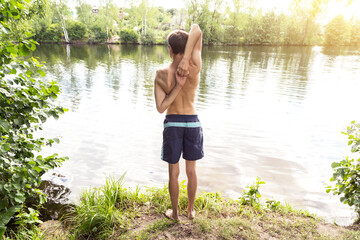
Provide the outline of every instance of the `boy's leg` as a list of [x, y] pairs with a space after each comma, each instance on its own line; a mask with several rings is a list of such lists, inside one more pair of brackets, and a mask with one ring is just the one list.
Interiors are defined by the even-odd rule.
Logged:
[[166, 216], [173, 219], [178, 220], [178, 207], [179, 187], [178, 178], [179, 176], [179, 162], [175, 164], [169, 164], [169, 184], [168, 186], [172, 205], [172, 209], [168, 209], [165, 214], [166, 214]]
[[188, 217], [191, 219], [195, 217], [194, 204], [196, 194], [197, 186], [197, 182], [196, 165], [196, 161], [190, 161], [186, 160], [186, 172], [188, 179], [187, 189], [188, 197], [188, 205], [187, 209]]

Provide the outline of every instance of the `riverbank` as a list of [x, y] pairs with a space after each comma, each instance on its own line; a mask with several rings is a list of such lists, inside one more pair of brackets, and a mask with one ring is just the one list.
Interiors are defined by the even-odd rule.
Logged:
[[108, 178], [105, 185], [99, 188], [94, 188], [84, 191], [81, 195], [79, 203], [57, 221], [53, 220], [47, 221], [29, 230], [24, 230], [12, 236], [15, 239], [135, 239], [360, 239], [359, 225], [354, 225], [347, 227], [342, 227], [327, 223], [323, 219], [303, 210], [298, 210], [287, 204], [282, 204], [275, 200], [265, 200], [261, 199], [259, 188], [263, 182], [258, 179], [256, 183], [245, 190], [241, 198], [236, 200], [223, 197], [220, 193], [208, 192], [198, 193], [195, 204], [196, 216], [192, 221], [186, 217], [186, 210], [187, 202], [185, 181], [180, 184], [179, 205], [181, 216], [178, 222], [166, 218], [163, 213], [171, 206], [167, 186], [160, 188], [129, 189], [123, 186], [124, 182], [123, 175], [120, 179]]
[[[167, 45], [167, 43], [162, 41], [158, 41], [150, 44], [143, 44], [139, 42], [130, 43], [124, 42], [119, 41], [121, 40], [115, 39], [117, 40], [103, 41], [79, 40], [73, 40], [67, 43], [68, 42], [62, 41], [38, 41], [39, 44], [58, 44], [65, 45], [63, 44], [78, 45], [96, 45], [94, 44], [103, 45], [109, 44], [120, 45], [143, 45], [150, 46], [163, 45]], [[219, 43], [217, 44], [203, 44], [203, 46], [264, 46], [289, 47], [293, 46], [295, 47], [299, 46], [306, 47], [320, 46], [325, 47], [340, 47], [338, 46], [347, 47], [360, 47], [360, 45], [329, 45], [321, 43], [311, 44], [307, 45], [295, 44], [244, 44], [246, 43], [240, 44], [231, 44]]]

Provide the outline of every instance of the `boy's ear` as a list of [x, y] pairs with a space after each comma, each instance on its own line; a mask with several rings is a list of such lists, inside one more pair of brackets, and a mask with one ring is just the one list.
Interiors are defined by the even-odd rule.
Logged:
[[168, 44], [169, 53], [172, 54], [173, 54], [173, 51], [171, 46], [169, 45]]

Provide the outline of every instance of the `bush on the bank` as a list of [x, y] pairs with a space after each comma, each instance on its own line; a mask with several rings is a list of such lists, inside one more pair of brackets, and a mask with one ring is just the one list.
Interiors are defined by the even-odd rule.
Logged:
[[153, 31], [147, 31], [146, 35], [145, 33], [141, 34], [140, 39], [141, 44], [146, 45], [151, 45], [155, 43], [156, 42], [155, 37], [155, 35]]
[[302, 25], [295, 19], [289, 19], [287, 23], [286, 24], [284, 35], [284, 42], [282, 42], [286, 45], [290, 45], [292, 44], [297, 45], [301, 45], [302, 43], [303, 35], [301, 27]]
[[356, 45], [360, 46], [360, 19], [356, 20], [358, 21], [353, 22], [351, 29], [351, 35], [350, 44], [352, 45]]
[[240, 44], [242, 39], [242, 34], [239, 28], [233, 27], [229, 26], [231, 27], [225, 27], [224, 30], [224, 36], [223, 43], [230, 45], [236, 44]]
[[[67, 158], [60, 158], [56, 154], [46, 157], [40, 155], [36, 156], [36, 152], [40, 152], [43, 146], [53, 144], [57, 139], [34, 138], [34, 133], [42, 128], [42, 124], [49, 117], [58, 118], [59, 114], [64, 113], [64, 108], [53, 105], [52, 100], [56, 98], [59, 93], [59, 87], [54, 81], [44, 82], [37, 77], [46, 75], [39, 67], [43, 66], [33, 57], [24, 60], [36, 47], [37, 42], [33, 40], [23, 40], [19, 39], [19, 43], [13, 43], [9, 41], [0, 41], [0, 167], [0, 239], [4, 234], [9, 222], [24, 225], [39, 222], [37, 210], [25, 206], [25, 200], [30, 197], [40, 197], [40, 203], [46, 202], [46, 196], [38, 188], [41, 182], [41, 176], [47, 171], [60, 165]], [[0, 9], [0, 26], [3, 35], [10, 34], [12, 30], [7, 23], [28, 15], [30, 11], [25, 8], [25, 0], [10, 1]], [[25, 33], [30, 37], [29, 31]]]
[[71, 41], [72, 40], [79, 40], [84, 38], [86, 33], [86, 28], [85, 24], [81, 23], [82, 22], [73, 21], [69, 21], [66, 23], [68, 35]]
[[167, 39], [167, 38], [169, 34], [172, 30], [170, 30], [172, 29], [168, 30], [165, 32], [158, 32], [158, 43], [159, 43], [167, 45], [168, 44]]
[[50, 41], [59, 42], [61, 41], [61, 37], [62, 31], [60, 24], [51, 24], [45, 31], [45, 32], [42, 39], [40, 40], [45, 41]]
[[324, 34], [325, 36], [325, 40], [326, 44], [331, 45], [346, 45], [350, 43], [350, 37], [351, 31], [350, 26], [342, 15], [337, 15], [339, 16], [334, 17], [326, 26]]
[[348, 128], [347, 126], [347, 132], [342, 133], [347, 135], [349, 140], [348, 145], [351, 145], [351, 152], [354, 153], [354, 157], [347, 157], [340, 162], [336, 162], [332, 163], [332, 167], [334, 171], [333, 175], [330, 181], [336, 183], [334, 187], [328, 186], [326, 191], [327, 193], [331, 192], [335, 195], [341, 195], [340, 201], [350, 206], [354, 206], [356, 211], [360, 215], [360, 159], [358, 155], [360, 151], [360, 124], [356, 124], [354, 120]]
[[120, 32], [120, 37], [122, 42], [127, 43], [138, 43], [138, 39], [139, 37], [137, 32], [131, 29], [122, 29]]
[[94, 26], [90, 28], [90, 38], [91, 40], [100, 41], [106, 40], [107, 38], [106, 30], [105, 30], [102, 28], [98, 26]]

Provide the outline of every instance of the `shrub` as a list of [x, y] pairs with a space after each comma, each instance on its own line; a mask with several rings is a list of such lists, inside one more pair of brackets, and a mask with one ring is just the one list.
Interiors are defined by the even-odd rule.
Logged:
[[324, 34], [325, 36], [325, 40], [326, 44], [331, 45], [345, 45], [349, 44], [351, 35], [350, 36], [351, 32], [350, 26], [343, 16], [341, 15], [337, 15], [339, 16], [334, 17], [326, 26]]
[[70, 40], [76, 40], [83, 39], [86, 33], [86, 28], [85, 24], [84, 24], [80, 22], [73, 21], [69, 21], [68, 23], [67, 21], [67, 30]]
[[127, 43], [138, 43], [138, 37], [139, 37], [136, 31], [129, 29], [122, 29], [120, 32], [120, 37], [122, 42]]
[[[330, 181], [336, 183], [334, 187], [328, 186], [326, 191], [327, 193], [331, 192], [335, 195], [341, 195], [340, 201], [350, 206], [354, 206], [357, 213], [360, 217], [360, 158], [347, 157], [340, 162], [336, 162], [332, 163], [332, 167], [334, 171], [333, 175]], [[360, 153], [360, 124], [356, 124], [354, 120], [348, 128], [347, 126], [347, 132], [343, 132], [343, 134], [347, 135], [349, 140], [348, 145], [351, 145], [351, 152], [356, 153]]]
[[45, 31], [44, 36], [43, 34], [43, 39], [40, 40], [45, 40], [59, 42], [61, 41], [61, 37], [62, 31], [61, 26], [58, 24], [51, 24]]
[[155, 42], [155, 36], [154, 32], [150, 31], [147, 31], [147, 33], [141, 34], [140, 39], [141, 44], [146, 45], [153, 45]]
[[102, 41], [100, 40], [105, 40], [107, 39], [107, 35], [106, 30], [98, 26], [94, 26], [90, 28], [90, 38], [93, 40]]
[[[19, 43], [13, 43], [9, 41], [0, 41], [0, 238], [2, 238], [10, 221], [16, 219], [15, 224], [31, 224], [39, 222], [37, 210], [25, 206], [26, 199], [30, 197], [39, 197], [41, 204], [46, 200], [46, 196], [38, 188], [41, 182], [41, 176], [47, 171], [60, 165], [67, 158], [59, 158], [56, 154], [46, 157], [40, 155], [35, 156], [36, 152], [40, 152], [44, 145], [51, 145], [59, 139], [35, 138], [33, 133], [42, 129], [42, 124], [49, 117], [58, 118], [59, 114], [63, 113], [64, 109], [53, 104], [52, 100], [60, 93], [59, 86], [53, 81], [47, 83], [38, 78], [39, 74], [44, 77], [45, 73], [39, 68], [42, 66], [36, 58], [30, 57], [24, 60], [36, 47], [37, 42], [33, 40], [23, 40], [19, 39]], [[10, 34], [12, 30], [7, 23], [22, 16], [26, 17], [30, 13], [24, 8], [25, 2], [21, 0], [7, 2], [6, 7], [0, 8], [0, 26], [3, 35]], [[32, 34], [28, 32], [24, 33], [28, 36]]]

